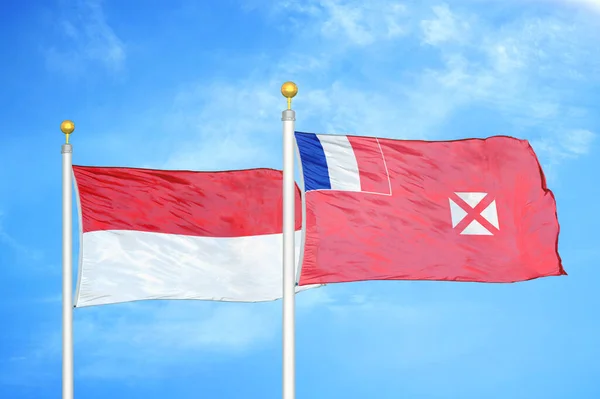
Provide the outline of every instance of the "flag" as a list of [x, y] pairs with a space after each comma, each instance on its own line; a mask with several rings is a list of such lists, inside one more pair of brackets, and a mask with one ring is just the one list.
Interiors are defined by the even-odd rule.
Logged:
[[557, 249], [559, 229], [554, 196], [546, 186], [544, 175], [533, 150], [527, 141], [501, 136], [482, 139], [431, 142], [423, 141], [409, 141], [338, 135], [320, 135], [296, 132], [296, 140], [301, 160], [306, 212], [304, 252], [299, 285], [374, 280], [440, 280], [482, 282], [516, 282], [547, 276], [565, 275]]
[[[214, 172], [171, 171], [129, 168], [73, 166], [80, 211], [80, 227], [81, 231], [79, 273], [75, 307], [154, 299], [193, 299], [252, 302], [274, 300], [282, 297], [282, 171], [266, 169]], [[298, 189], [296, 203], [296, 260], [299, 255], [301, 220], [300, 194]]]

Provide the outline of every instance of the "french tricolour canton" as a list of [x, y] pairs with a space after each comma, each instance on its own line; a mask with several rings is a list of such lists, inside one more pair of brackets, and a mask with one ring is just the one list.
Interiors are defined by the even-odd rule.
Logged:
[[306, 191], [321, 190], [335, 190], [390, 195], [390, 185], [389, 176], [384, 157], [377, 138], [368, 137], [364, 138], [341, 135], [325, 135], [296, 132], [296, 138], [304, 169], [304, 182]]

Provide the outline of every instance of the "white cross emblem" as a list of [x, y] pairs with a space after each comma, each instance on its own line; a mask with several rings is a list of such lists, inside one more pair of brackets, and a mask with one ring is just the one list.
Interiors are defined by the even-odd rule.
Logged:
[[463, 235], [492, 235], [499, 230], [499, 221], [496, 202], [488, 193], [470, 192], [457, 192], [449, 199], [452, 227], [458, 230]]

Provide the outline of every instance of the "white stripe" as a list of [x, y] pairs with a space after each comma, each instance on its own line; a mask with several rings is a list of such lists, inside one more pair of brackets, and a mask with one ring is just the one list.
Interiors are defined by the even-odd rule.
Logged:
[[319, 140], [323, 148], [326, 158], [331, 185], [331, 190], [357, 191], [361, 191], [360, 178], [356, 157], [347, 136], [337, 135], [318, 135]]
[[[271, 301], [282, 297], [282, 234], [229, 238], [213, 238], [133, 231], [114, 230], [83, 233], [82, 249], [83, 253], [76, 306], [80, 307], [152, 299], [189, 299], [246, 302]], [[296, 231], [296, 262], [299, 256], [300, 231]], [[318, 286], [298, 287], [296, 292]]]

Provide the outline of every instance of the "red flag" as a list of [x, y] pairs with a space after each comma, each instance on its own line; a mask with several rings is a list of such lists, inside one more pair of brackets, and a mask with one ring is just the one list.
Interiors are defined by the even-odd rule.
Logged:
[[565, 275], [557, 248], [559, 229], [554, 196], [546, 186], [544, 175], [534, 152], [527, 141], [506, 137], [438, 142], [390, 140], [365, 137], [296, 133], [305, 186], [306, 216], [305, 247], [299, 285], [372, 280], [439, 280], [485, 282], [516, 282], [547, 276]]

